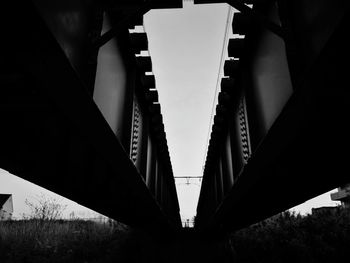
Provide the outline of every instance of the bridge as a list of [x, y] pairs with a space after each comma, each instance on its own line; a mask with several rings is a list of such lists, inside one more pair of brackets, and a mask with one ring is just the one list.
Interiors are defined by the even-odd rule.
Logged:
[[[10, 172], [130, 226], [169, 235], [182, 233], [178, 202], [161, 109], [150, 57], [140, 54], [148, 49], [147, 33], [129, 33], [129, 29], [142, 24], [143, 14], [155, 8], [182, 8], [182, 0], [78, 1], [21, 1], [4, 2], [1, 24], [0, 120], [0, 167]], [[235, 38], [229, 39], [227, 51], [230, 60], [225, 61], [218, 100], [206, 157], [194, 230], [180, 236], [187, 242], [197, 235], [221, 238], [227, 234], [297, 205], [317, 195], [349, 182], [348, 173], [349, 124], [349, 90], [348, 86], [349, 41], [347, 37], [349, 20], [349, 5], [347, 1], [265, 0], [230, 0], [226, 1], [194, 0], [194, 4], [227, 3], [239, 11], [233, 14], [232, 28]]]

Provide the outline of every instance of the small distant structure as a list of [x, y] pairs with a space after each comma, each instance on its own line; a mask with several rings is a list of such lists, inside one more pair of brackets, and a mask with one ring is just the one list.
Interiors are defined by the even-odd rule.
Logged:
[[182, 219], [182, 226], [185, 228], [192, 228], [194, 227], [195, 217], [191, 218], [193, 219], [186, 218], [188, 219]]
[[338, 188], [338, 192], [332, 193], [331, 194], [331, 200], [336, 201], [341, 201], [342, 206], [346, 208], [350, 207], [350, 184], [345, 184], [347, 185]]
[[11, 220], [13, 212], [13, 206], [12, 195], [10, 194], [0, 194], [0, 220]]

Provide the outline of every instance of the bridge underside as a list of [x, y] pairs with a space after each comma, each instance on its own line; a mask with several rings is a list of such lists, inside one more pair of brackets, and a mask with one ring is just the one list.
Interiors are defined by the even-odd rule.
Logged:
[[[0, 102], [0, 167], [112, 218], [133, 226], [158, 230], [177, 230], [181, 228], [178, 203], [154, 77], [145, 73], [151, 71], [150, 57], [135, 59], [135, 54], [148, 47], [143, 34], [129, 36], [128, 27], [151, 8], [167, 7], [181, 7], [181, 1], [151, 1], [154, 5], [143, 5], [143, 1], [131, 1], [120, 4], [105, 3], [110, 9], [101, 11], [104, 5], [79, 6], [80, 1], [65, 2], [65, 9], [56, 8], [58, 14], [64, 13], [59, 22], [51, 20], [51, 9], [42, 1], [6, 3], [6, 13], [0, 17], [3, 39], [1, 43]], [[228, 48], [234, 58], [225, 64], [225, 76], [223, 80], [206, 161], [200, 198], [197, 210], [196, 228], [199, 232], [223, 234], [259, 221], [348, 182], [349, 118], [348, 62], [350, 41], [346, 38], [350, 18], [348, 4], [340, 0], [333, 4], [323, 1], [312, 3], [305, 1], [255, 1], [253, 12], [239, 1], [226, 1], [241, 11], [234, 21], [247, 21], [254, 24], [244, 27], [246, 42], [232, 41]], [[120, 62], [107, 64], [107, 68], [114, 66], [118, 76], [101, 75], [98, 60], [111, 53]], [[104, 80], [106, 76], [118, 80], [117, 91], [110, 92], [110, 87], [101, 86], [95, 78]], [[94, 34], [97, 38], [87, 46], [79, 44], [86, 35], [90, 37]], [[68, 26], [64, 32], [56, 28], [57, 22]], [[86, 12], [93, 21], [81, 19]], [[112, 30], [103, 30], [108, 21]], [[198, 3], [222, 1], [197, 0]], [[81, 27], [74, 19], [85, 21]], [[130, 10], [137, 16], [125, 16]], [[117, 100], [107, 103], [112, 96]], [[135, 48], [132, 38], [138, 42]]]
[[[96, 62], [98, 50], [93, 46], [79, 46], [86, 22], [84, 18], [86, 6], [79, 6], [79, 2], [52, 3], [52, 10], [41, 1], [22, 1], [14, 3], [7, 3], [4, 8], [5, 14], [1, 18], [2, 39], [1, 43], [0, 78], [0, 118], [1, 122], [0, 139], [0, 167], [14, 174], [66, 197], [107, 216], [132, 226], [163, 231], [173, 231], [181, 227], [176, 193], [171, 174], [167, 174], [167, 157], [159, 147], [158, 153], [156, 178], [152, 175], [146, 177], [141, 168], [135, 166], [129, 155], [129, 148], [131, 133], [132, 109], [124, 113], [127, 117], [122, 125], [130, 127], [125, 136], [115, 134], [108, 119], [97, 103], [93, 93], [96, 71]], [[135, 59], [129, 46], [129, 34], [126, 27], [119, 35], [118, 48], [125, 51], [123, 55], [123, 67], [130, 71]], [[97, 39], [101, 31], [101, 22], [97, 21], [89, 30], [91, 34], [97, 31]], [[149, 189], [156, 187], [149, 182], [152, 178], [158, 182], [157, 194]], [[97, 13], [101, 7], [97, 5], [88, 7]], [[95, 20], [102, 17], [88, 13]], [[61, 23], [68, 28], [54, 28]], [[157, 135], [151, 134], [150, 143]], [[164, 184], [170, 188], [164, 189]]]
[[[218, 171], [212, 157], [213, 150], [219, 158], [218, 164], [226, 159], [222, 155], [224, 142], [218, 140], [218, 150], [209, 145], [208, 158], [201, 195], [197, 211], [197, 226], [199, 230], [217, 233], [224, 233], [244, 227], [286, 210], [322, 193], [349, 182], [348, 148], [350, 144], [348, 119], [350, 111], [349, 104], [350, 93], [348, 86], [347, 62], [349, 58], [349, 41], [346, 37], [350, 17], [348, 5], [343, 1], [332, 4], [321, 1], [313, 4], [306, 1], [278, 1], [280, 22], [284, 33], [283, 37], [291, 82], [293, 91], [272, 125], [256, 140], [256, 129], [265, 121], [253, 114], [251, 108], [258, 107], [258, 115], [264, 115], [264, 106], [249, 105], [253, 93], [255, 102], [259, 101], [253, 82], [266, 81], [260, 90], [270, 89], [275, 79], [283, 73], [279, 65], [269, 76], [268, 69], [274, 62], [268, 59], [279, 51], [271, 45], [264, 54], [261, 44], [272, 34], [257, 26], [246, 34], [245, 50], [242, 54], [242, 74], [236, 77], [236, 86], [241, 90], [246, 103], [249, 128], [247, 132], [250, 137], [250, 155], [239, 170], [231, 188], [220, 195], [220, 187], [216, 192], [216, 198], [222, 200], [210, 211], [205, 208], [214, 197], [205, 181], [215, 180], [216, 186], [226, 179], [218, 179]], [[267, 98], [275, 96], [281, 97], [286, 89], [285, 85], [276, 85], [273, 95], [269, 94], [259, 102], [272, 105], [274, 101]], [[271, 9], [256, 4], [257, 10], [272, 20]], [[250, 70], [263, 60], [265, 69], [259, 72]], [[213, 128], [212, 138], [216, 136]], [[232, 27], [235, 31], [235, 19]]]
[[347, 30], [344, 22], [343, 26], [329, 43], [307, 77], [289, 100], [283, 111], [240, 174], [240, 178], [228, 194], [210, 222], [211, 226], [230, 228], [237, 229], [278, 213], [301, 203], [311, 198], [349, 182], [349, 175], [348, 154], [350, 129], [347, 121], [350, 111], [348, 102], [350, 95], [347, 85], [348, 80], [347, 69], [344, 65], [344, 56], [347, 52], [350, 42], [341, 40]]

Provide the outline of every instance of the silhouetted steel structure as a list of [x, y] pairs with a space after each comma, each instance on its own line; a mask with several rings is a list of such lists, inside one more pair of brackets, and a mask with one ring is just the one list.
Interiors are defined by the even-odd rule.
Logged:
[[[0, 138], [0, 167], [112, 218], [133, 226], [162, 229], [174, 229], [181, 228], [178, 202], [154, 76], [148, 72], [152, 71], [151, 57], [137, 55], [149, 48], [146, 33], [128, 33], [136, 25], [142, 25], [143, 12], [152, 8], [181, 7], [181, 1], [80, 1], [49, 1], [35, 0], [31, 1], [6, 2], [2, 7], [1, 26], [2, 35], [0, 63], [1, 67], [0, 112], [1, 127]], [[99, 200], [95, 199], [98, 192]]]
[[348, 184], [347, 184], [340, 187], [339, 187], [337, 192], [333, 193], [330, 194], [331, 200], [336, 201], [340, 201], [343, 207], [349, 207], [350, 205], [350, 185]]
[[273, 1], [248, 1], [254, 5], [251, 9], [241, 1], [217, 1], [195, 0], [195, 3], [227, 2], [240, 11], [234, 14], [232, 28], [234, 34], [245, 35], [245, 39], [235, 38], [229, 40], [228, 53], [232, 59], [225, 62], [224, 68], [225, 76], [222, 81], [206, 160], [200, 197], [197, 209], [196, 228], [203, 230], [222, 233], [243, 227], [290, 208], [326, 191], [348, 182], [348, 154], [343, 150], [349, 148], [349, 94], [348, 82], [349, 40], [345, 38], [349, 23], [349, 4], [345, 1], [289, 1], [285, 0]]
[[[68, 1], [15, 1], [6, 1], [1, 18], [1, 61], [0, 118], [2, 127], [0, 134], [0, 167], [115, 219], [134, 226], [161, 229], [177, 229], [181, 227], [178, 202], [154, 76], [150, 57], [134, 55], [148, 49], [146, 33], [129, 33], [128, 29], [142, 24], [142, 15], [152, 8], [176, 8], [182, 6], [182, 0]], [[349, 108], [348, 67], [350, 42], [347, 37], [349, 20], [349, 5], [347, 1], [267, 0], [235, 1], [195, 0], [195, 4], [227, 2], [241, 12], [233, 14], [233, 34], [245, 35], [244, 39], [230, 39], [227, 52], [232, 59], [225, 62], [223, 79], [207, 154], [200, 197], [197, 210], [196, 227], [201, 232], [224, 233], [250, 224], [287, 209], [321, 193], [348, 182], [348, 155], [343, 152], [349, 148]], [[97, 191], [101, 200], [95, 198]]]

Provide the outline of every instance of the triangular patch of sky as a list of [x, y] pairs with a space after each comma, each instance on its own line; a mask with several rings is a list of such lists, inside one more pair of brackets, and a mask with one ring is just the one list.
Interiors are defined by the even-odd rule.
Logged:
[[[173, 170], [175, 176], [202, 176], [202, 167], [205, 156], [212, 112], [213, 101], [215, 97], [218, 75], [220, 68], [221, 56], [226, 30], [226, 24], [229, 10], [229, 6], [225, 4], [207, 5], [194, 5], [184, 1], [184, 9], [178, 9], [152, 10], [144, 16], [144, 26], [148, 36], [150, 53], [162, 110], [164, 122]], [[183, 219], [191, 219], [195, 213], [200, 187], [198, 179], [191, 179], [191, 183], [183, 179], [176, 179], [181, 214]]]
[[172, 9], [152, 10], [144, 16], [144, 23], [149, 41], [149, 47], [161, 105], [173, 169], [175, 175], [201, 175], [211, 114], [217, 79], [228, 11], [229, 6], [225, 4], [209, 5], [195, 5], [185, 2], [183, 9]]
[[[225, 38], [226, 30], [230, 31], [230, 18], [233, 14], [228, 5], [224, 4], [196, 5], [187, 1], [182, 9], [172, 9], [152, 10], [144, 16], [144, 26], [148, 35], [150, 54], [152, 58], [153, 69], [156, 79], [171, 159], [175, 176], [201, 176], [205, 156], [207, 148], [208, 133], [210, 128], [213, 107], [215, 100], [218, 82], [222, 68], [221, 57], [226, 54]], [[13, 176], [0, 169], [0, 193], [10, 193], [14, 195], [14, 201], [15, 217], [20, 217], [22, 213], [27, 213], [24, 203], [25, 199], [30, 198], [42, 192], [48, 195], [53, 195], [53, 193], [21, 179]], [[194, 217], [200, 188], [200, 179], [180, 179], [176, 180], [182, 218], [189, 219]], [[304, 213], [309, 212], [314, 207], [325, 205], [334, 205], [338, 203], [330, 201], [329, 192], [297, 207], [293, 210]], [[69, 206], [66, 213], [81, 211], [89, 214], [93, 212], [73, 202], [65, 200]]]

